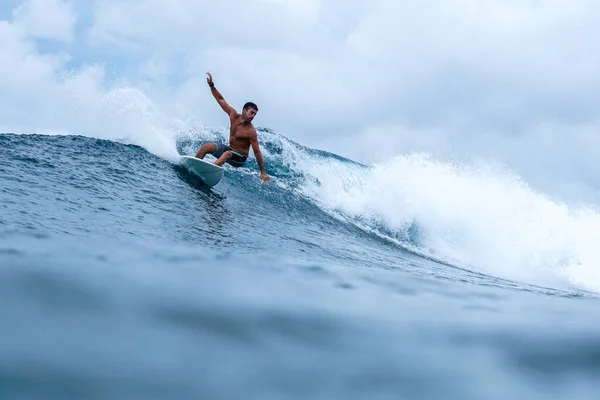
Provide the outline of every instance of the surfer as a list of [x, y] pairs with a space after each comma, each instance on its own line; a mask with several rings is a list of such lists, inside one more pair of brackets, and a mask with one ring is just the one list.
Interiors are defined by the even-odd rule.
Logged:
[[252, 148], [260, 169], [260, 177], [265, 183], [271, 180], [265, 170], [263, 158], [260, 149], [257, 135], [252, 122], [258, 111], [257, 105], [252, 102], [247, 102], [243, 107], [242, 114], [240, 114], [226, 102], [224, 98], [214, 85], [211, 74], [207, 72], [208, 77], [207, 82], [213, 95], [223, 110], [229, 115], [230, 123], [230, 130], [229, 145], [213, 142], [204, 144], [199, 150], [196, 155], [197, 158], [202, 159], [209, 153], [216, 157], [215, 165], [221, 166], [226, 162], [235, 167], [240, 167], [244, 165], [248, 157], [250, 145]]

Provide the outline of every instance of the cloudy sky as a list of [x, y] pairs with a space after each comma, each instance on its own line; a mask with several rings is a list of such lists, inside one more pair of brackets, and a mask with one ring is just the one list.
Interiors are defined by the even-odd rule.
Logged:
[[[239, 109], [246, 100], [254, 101], [261, 107], [255, 125], [272, 129], [304, 145], [323, 149], [361, 161], [373, 161], [411, 152], [429, 152], [440, 157], [493, 159], [514, 169], [536, 188], [575, 199], [600, 199], [600, 117], [600, 42], [596, 39], [600, 33], [600, 3], [590, 0], [426, 0], [422, 1], [386, 0], [167, 0], [3, 0], [0, 4], [0, 130], [66, 132], [94, 135], [97, 130], [123, 129], [123, 125], [108, 121], [107, 113], [136, 104], [141, 118], [151, 110], [159, 116], [194, 119], [204, 126], [224, 126], [227, 122], [206, 88], [205, 71], [212, 71], [216, 84], [231, 105]], [[96, 105], [110, 99], [112, 108], [108, 111]], [[137, 123], [134, 117], [127, 122], [131, 128]]]

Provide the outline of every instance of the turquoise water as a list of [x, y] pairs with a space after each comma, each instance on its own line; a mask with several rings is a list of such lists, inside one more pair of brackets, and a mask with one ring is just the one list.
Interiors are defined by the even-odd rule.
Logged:
[[[299, 145], [269, 130], [259, 131], [272, 184], [261, 184], [253, 157], [245, 169], [226, 168], [224, 179], [212, 190], [177, 165], [176, 158], [156, 155], [142, 146], [81, 136], [0, 135], [0, 394], [7, 399], [123, 398], [382, 399], [416, 399], [597, 398], [600, 361], [595, 239], [597, 214], [592, 210], [573, 210], [534, 192], [508, 174], [461, 168], [415, 156], [403, 156], [381, 165], [369, 166]], [[179, 154], [193, 154], [207, 137], [179, 137], [174, 145]]]

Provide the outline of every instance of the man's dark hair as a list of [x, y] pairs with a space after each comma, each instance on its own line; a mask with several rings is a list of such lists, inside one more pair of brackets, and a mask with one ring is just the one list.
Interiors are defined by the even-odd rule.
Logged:
[[251, 109], [255, 109], [258, 113], [258, 108], [256, 104], [252, 102], [248, 102], [244, 104], [243, 109], [246, 110]]

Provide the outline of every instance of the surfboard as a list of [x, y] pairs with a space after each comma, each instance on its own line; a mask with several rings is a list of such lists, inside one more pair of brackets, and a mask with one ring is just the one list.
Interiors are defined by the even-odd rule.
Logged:
[[198, 177], [207, 185], [211, 187], [216, 185], [222, 179], [224, 172], [224, 168], [213, 164], [213, 163], [191, 156], [181, 156], [180, 161], [182, 166]]

